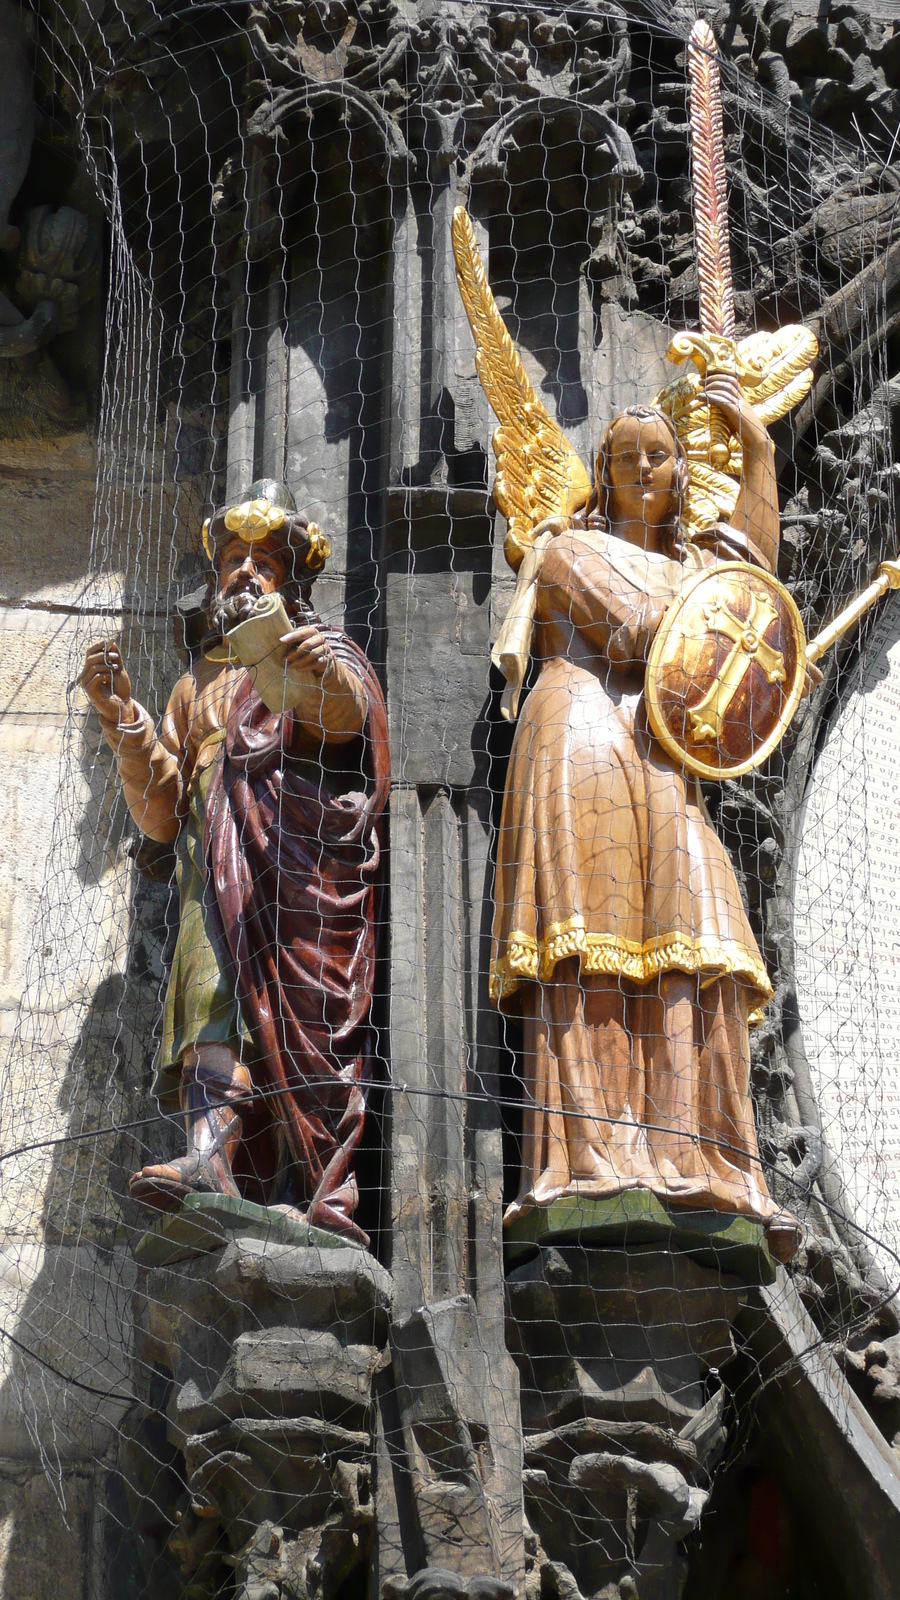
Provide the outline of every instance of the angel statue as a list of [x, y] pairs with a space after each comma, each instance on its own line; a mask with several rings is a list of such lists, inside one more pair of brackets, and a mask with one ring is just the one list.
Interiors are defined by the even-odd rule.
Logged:
[[[503, 1008], [519, 1007], [524, 1031], [525, 1114], [517, 1200], [508, 1208], [506, 1224], [564, 1197], [607, 1197], [647, 1189], [670, 1206], [739, 1215], [763, 1224], [771, 1254], [790, 1260], [799, 1245], [799, 1224], [770, 1197], [760, 1160], [749, 1089], [749, 1025], [758, 1018], [773, 990], [745, 910], [732, 863], [708, 816], [697, 772], [747, 770], [766, 745], [749, 690], [775, 695], [779, 737], [800, 696], [819, 673], [809, 667], [794, 604], [773, 575], [780, 537], [773, 449], [765, 425], [797, 402], [811, 385], [815, 338], [802, 326], [735, 342], [726, 233], [707, 203], [701, 232], [701, 334], [679, 334], [668, 353], [700, 369], [610, 420], [600, 439], [593, 480], [535, 394], [488, 288], [470, 221], [461, 208], [453, 218], [458, 279], [476, 343], [479, 376], [501, 423], [493, 439], [499, 465], [493, 495], [509, 526], [506, 558], [518, 569], [517, 589], [493, 656], [507, 680], [502, 712], [518, 719], [498, 835], [491, 996]], [[698, 233], [705, 196], [722, 201], [721, 137], [706, 140], [706, 166], [694, 135]], [[712, 572], [733, 586], [702, 601], [701, 629], [685, 625], [676, 640], [671, 619]], [[682, 712], [681, 741], [666, 723], [666, 693], [675, 667], [682, 687], [693, 671], [693, 711]], [[648, 659], [666, 635], [654, 707], [645, 690]], [[529, 657], [541, 665], [521, 710], [518, 709]], [[717, 770], [709, 747], [710, 726], [722, 734]], [[709, 43], [700, 44], [701, 72], [709, 73]]]

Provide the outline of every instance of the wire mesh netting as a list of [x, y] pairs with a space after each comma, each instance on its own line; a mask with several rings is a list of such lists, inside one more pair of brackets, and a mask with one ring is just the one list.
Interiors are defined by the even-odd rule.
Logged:
[[[894, 555], [898, 216], [894, 30], [845, 6], [828, 26], [749, 6], [718, 20], [736, 339], [801, 325], [819, 342], [810, 386], [763, 430], [734, 375], [674, 381], [670, 337], [701, 322], [686, 51], [690, 21], [665, 7], [217, 3], [44, 7], [34, 18], [37, 97], [103, 209], [106, 267], [93, 529], [55, 672], [69, 687], [42, 881], [2, 1083], [3, 1403], [13, 1459], [39, 1459], [71, 1528], [90, 1480], [98, 1596], [398, 1595], [421, 1568], [490, 1575], [536, 1597], [644, 1594], [674, 1564], [689, 1595], [739, 1593], [832, 1593], [802, 1495], [766, 1439], [784, 1382], [812, 1372], [835, 1416], [864, 1401], [893, 1438], [898, 1222], [894, 792], [898, 612], [891, 597], [837, 644], [767, 764], [703, 786], [650, 733], [642, 690], [650, 642], [686, 581], [739, 559], [778, 574], [811, 637]], [[460, 205], [512, 345], [476, 348], [457, 283], [451, 228]], [[762, 589], [712, 636], [714, 680], [743, 639], [754, 672], [775, 649]], [[505, 715], [497, 638], [510, 609], [527, 619], [517, 720]], [[507, 518], [494, 509], [492, 385], [517, 384], [497, 452]], [[570, 495], [547, 522], [552, 455], [542, 417], [564, 434]], [[786, 704], [789, 637], [766, 681]], [[766, 1307], [782, 1342], [759, 1335]]]

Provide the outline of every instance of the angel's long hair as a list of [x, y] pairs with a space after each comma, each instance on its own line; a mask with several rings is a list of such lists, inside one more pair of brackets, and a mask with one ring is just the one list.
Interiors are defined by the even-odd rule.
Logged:
[[683, 538], [681, 534], [681, 521], [683, 505], [689, 484], [688, 463], [684, 449], [678, 438], [672, 419], [659, 407], [644, 405], [633, 405], [616, 414], [607, 425], [602, 435], [595, 462], [595, 486], [587, 510], [599, 518], [603, 526], [608, 529], [610, 525], [609, 500], [613, 487], [609, 475], [609, 460], [612, 437], [617, 424], [624, 418], [636, 418], [641, 421], [658, 420], [663, 423], [672, 440], [673, 454], [676, 460], [675, 511], [664, 529], [674, 554], [680, 554], [683, 548]]

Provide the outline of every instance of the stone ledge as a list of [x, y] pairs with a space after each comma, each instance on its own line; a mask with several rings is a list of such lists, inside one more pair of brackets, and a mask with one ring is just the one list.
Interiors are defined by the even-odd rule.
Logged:
[[333, 1248], [333, 1235], [326, 1234], [327, 1245], [287, 1243], [265, 1232], [262, 1238], [241, 1231], [228, 1233], [214, 1245], [163, 1265], [140, 1267], [134, 1301], [139, 1362], [144, 1377], [158, 1363], [183, 1383], [180, 1364], [186, 1351], [197, 1348], [203, 1370], [222, 1372], [234, 1341], [243, 1333], [268, 1328], [340, 1329], [342, 1343], [385, 1345], [393, 1290], [390, 1273], [362, 1247]]
[[284, 1212], [249, 1201], [228, 1196], [199, 1194], [188, 1196], [177, 1211], [162, 1214], [139, 1240], [134, 1251], [136, 1262], [146, 1268], [165, 1266], [220, 1249], [237, 1237], [257, 1238], [272, 1243], [314, 1248], [363, 1250], [359, 1243], [289, 1216]]
[[767, 1246], [763, 1225], [735, 1215], [665, 1206], [651, 1191], [635, 1189], [607, 1198], [562, 1198], [519, 1217], [504, 1228], [507, 1262], [518, 1265], [542, 1245], [566, 1243], [595, 1247], [645, 1246], [658, 1243], [668, 1250], [679, 1249], [704, 1266], [717, 1268], [753, 1284], [772, 1284], [775, 1280], [775, 1266]]

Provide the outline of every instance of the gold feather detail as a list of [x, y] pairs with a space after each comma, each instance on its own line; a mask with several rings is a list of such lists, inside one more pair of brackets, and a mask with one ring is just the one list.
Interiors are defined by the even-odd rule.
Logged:
[[699, 20], [693, 24], [688, 45], [695, 237], [697, 250], [701, 328], [705, 332], [733, 339], [735, 334], [735, 317], [729, 244], [727, 187], [725, 166], [720, 79], [714, 35], [707, 22]]
[[[703, 380], [698, 372], [690, 372], [665, 385], [652, 401], [670, 416], [687, 457], [689, 482], [681, 519], [689, 537], [717, 521], [728, 521], [736, 503], [741, 480], [742, 462], [740, 441], [726, 430], [727, 458], [721, 469], [710, 461], [715, 417], [703, 393]], [[804, 325], [787, 325], [774, 332], [762, 331], [739, 341], [735, 347], [735, 371], [745, 395], [767, 426], [786, 414], [807, 395], [813, 380], [813, 365], [819, 352], [815, 334]]]
[[818, 342], [812, 330], [803, 325], [787, 325], [774, 332], [759, 332], [740, 341], [737, 347], [740, 380], [761, 420], [767, 425], [779, 419], [801, 401], [809, 391], [813, 380], [813, 365], [818, 355]]
[[452, 235], [458, 285], [476, 346], [476, 370], [490, 404], [500, 423], [491, 441], [498, 464], [492, 496], [509, 526], [505, 547], [508, 562], [516, 569], [534, 538], [534, 526], [550, 515], [570, 515], [586, 503], [591, 487], [590, 477], [577, 453], [537, 395], [497, 307], [484, 270], [470, 218], [464, 208], [458, 207], [453, 214]]

